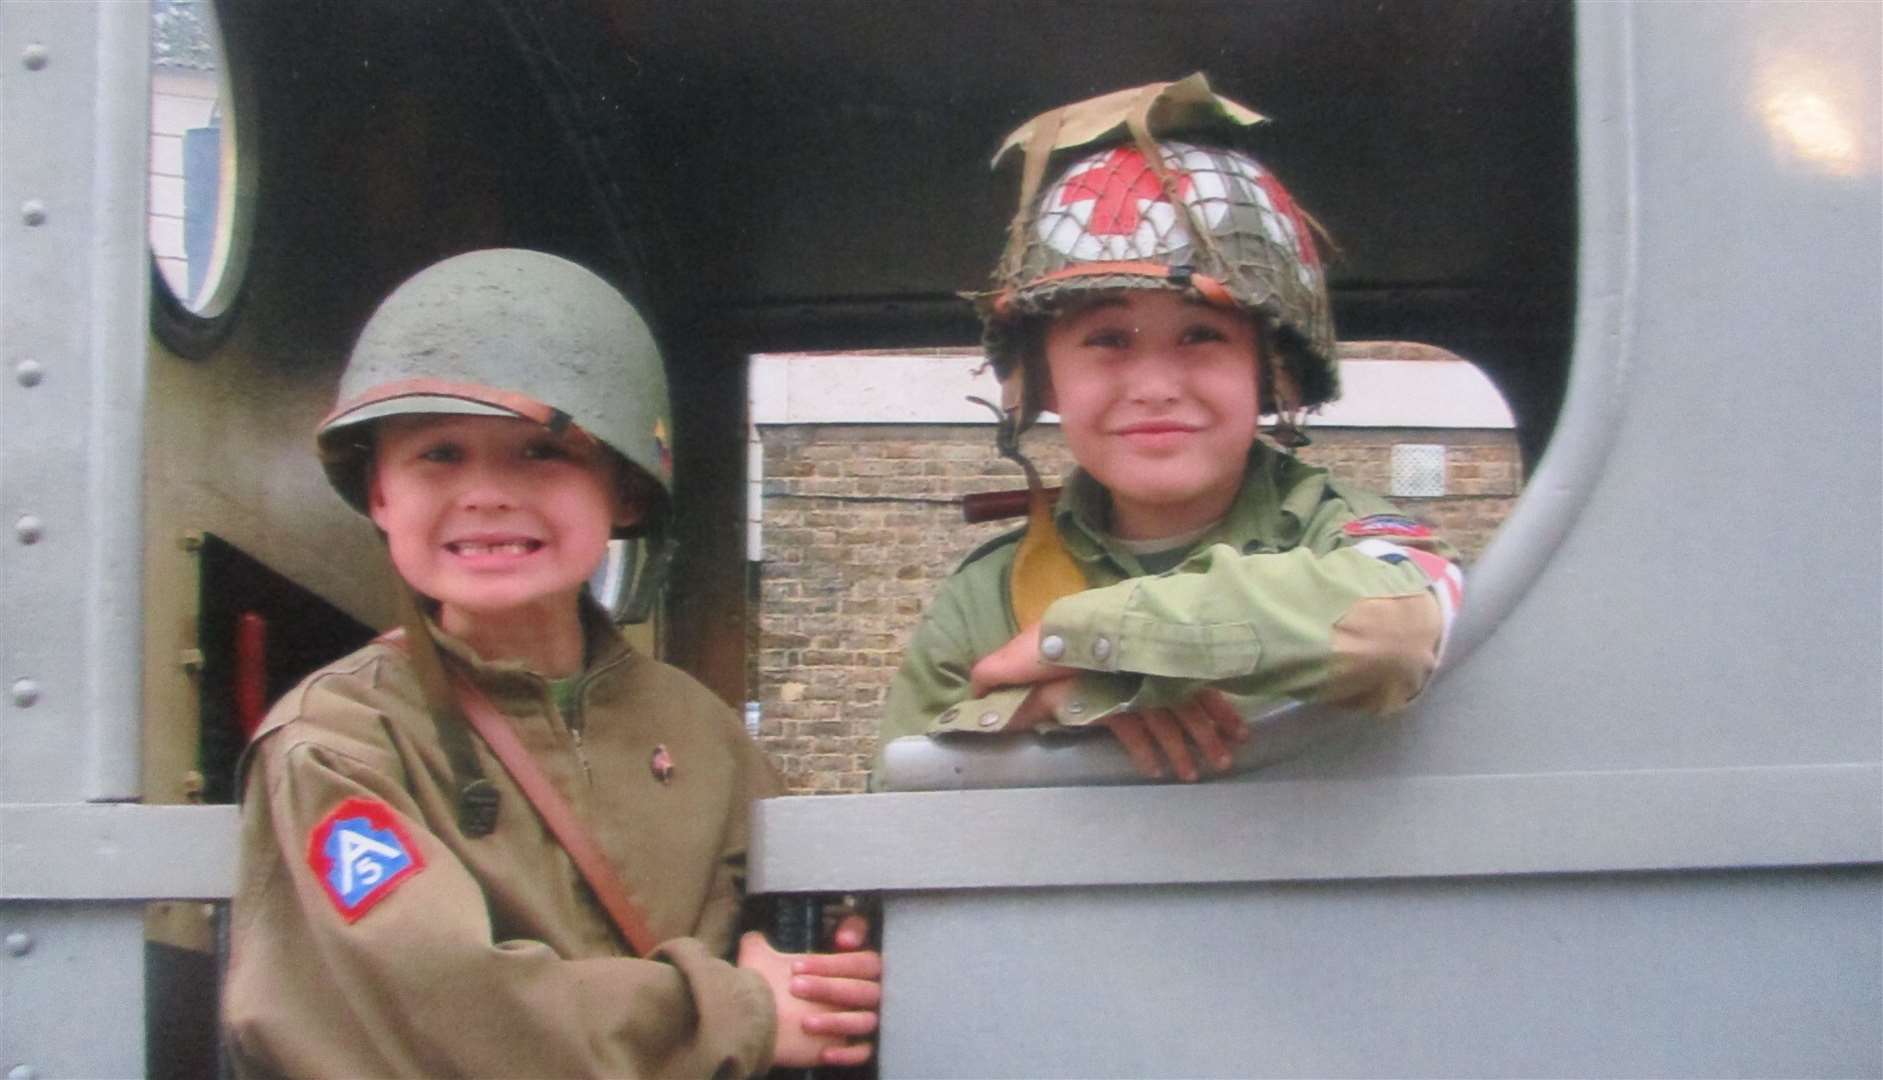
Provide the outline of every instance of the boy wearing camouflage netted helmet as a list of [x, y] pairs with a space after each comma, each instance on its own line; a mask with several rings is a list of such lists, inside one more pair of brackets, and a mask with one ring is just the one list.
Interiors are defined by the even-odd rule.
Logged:
[[378, 525], [409, 598], [404, 628], [309, 676], [272, 709], [245, 756], [243, 827], [224, 1010], [236, 1072], [246, 1075], [418, 1076], [749, 1075], [775, 1064], [854, 1064], [868, 1057], [881, 971], [859, 919], [838, 928], [839, 953], [784, 956], [750, 933], [734, 948], [749, 801], [776, 792], [775, 777], [730, 710], [689, 676], [634, 652], [585, 589], [613, 536], [643, 536], [657, 550], [667, 517], [671, 476], [665, 379], [653, 337], [626, 298], [592, 272], [552, 255], [506, 249], [455, 255], [405, 281], [375, 312], [352, 351], [337, 407], [318, 428], [322, 461], [342, 498]]
[[1233, 746], [1249, 737], [1245, 718], [1288, 700], [1322, 701], [1381, 713], [1400, 708], [1420, 691], [1437, 665], [1462, 586], [1452, 549], [1378, 497], [1352, 488], [1257, 440], [1260, 415], [1276, 415], [1278, 441], [1299, 443], [1296, 415], [1338, 394], [1331, 309], [1309, 222], [1277, 179], [1234, 143], [1260, 116], [1211, 92], [1201, 74], [1116, 93], [1050, 111], [1016, 130], [995, 160], [1022, 150], [1021, 201], [991, 290], [978, 295], [989, 357], [1003, 383], [1003, 451], [1044, 411], [1054, 411], [1078, 468], [1052, 505], [1032, 473], [1029, 525], [974, 552], [944, 585], [913, 639], [889, 694], [881, 742], [905, 735], [1095, 727], [1110, 731], [1145, 777], [1191, 779], [1230, 767]]

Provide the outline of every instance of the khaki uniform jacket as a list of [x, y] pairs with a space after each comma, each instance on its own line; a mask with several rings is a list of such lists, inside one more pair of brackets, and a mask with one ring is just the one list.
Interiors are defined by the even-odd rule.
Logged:
[[[1462, 580], [1451, 547], [1377, 496], [1336, 483], [1327, 473], [1258, 443], [1250, 453], [1240, 493], [1222, 522], [1196, 541], [1181, 565], [1154, 576], [1103, 531], [1109, 496], [1091, 476], [1075, 471], [1055, 510], [1056, 527], [1091, 587], [1052, 604], [1041, 623], [1041, 653], [1047, 661], [1084, 670], [1056, 718], [1060, 727], [1083, 727], [1115, 714], [1176, 705], [1209, 685], [1226, 692], [1246, 717], [1291, 700], [1319, 700], [1383, 713], [1402, 706], [1421, 690], [1439, 658], [1445, 631], [1461, 597]], [[970, 671], [977, 660], [1006, 644], [1019, 631], [1010, 608], [1009, 574], [1020, 533], [1015, 531], [973, 553], [941, 589], [918, 629], [888, 693], [880, 743], [911, 734], [1002, 731], [1030, 688], [997, 689], [978, 699], [970, 696]]]
[[[273, 708], [247, 754], [240, 866], [223, 1011], [238, 1072], [247, 1075], [346, 1076], [742, 1076], [767, 1069], [776, 1027], [773, 997], [763, 978], [726, 962], [741, 902], [749, 802], [776, 791], [776, 779], [727, 706], [685, 673], [634, 653], [599, 614], [585, 611], [590, 657], [571, 716], [558, 713], [546, 681], [517, 665], [483, 664], [461, 643], [437, 634], [446, 664], [466, 671], [505, 715], [641, 903], [662, 945], [652, 958], [633, 958], [571, 861], [481, 739], [473, 740], [485, 774], [502, 793], [497, 826], [488, 837], [469, 839], [458, 830], [455, 783], [412, 666], [400, 648], [378, 641], [309, 677]], [[663, 753], [671, 774], [661, 781], [654, 758]]]

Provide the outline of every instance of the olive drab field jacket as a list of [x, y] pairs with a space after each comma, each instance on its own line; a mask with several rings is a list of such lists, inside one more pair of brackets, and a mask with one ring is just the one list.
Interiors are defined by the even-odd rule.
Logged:
[[743, 1076], [769, 1067], [776, 1009], [763, 978], [726, 962], [740, 907], [749, 802], [776, 791], [776, 779], [729, 708], [687, 675], [633, 652], [598, 612], [586, 610], [590, 660], [565, 716], [545, 680], [515, 664], [484, 664], [463, 644], [434, 631], [446, 664], [467, 674], [502, 711], [640, 902], [661, 945], [650, 958], [634, 958], [566, 854], [482, 740], [473, 740], [484, 772], [501, 793], [495, 832], [473, 839], [458, 830], [456, 785], [411, 663], [402, 648], [378, 641], [308, 677], [273, 709], [246, 756], [241, 858], [223, 1011], [238, 1074], [315, 1076]]
[[[1088, 581], [1088, 589], [1052, 603], [1040, 625], [1041, 658], [1079, 670], [1076, 689], [1055, 713], [1059, 727], [1087, 726], [1117, 713], [1174, 705], [1211, 686], [1226, 693], [1246, 717], [1291, 700], [1331, 702], [1380, 713], [1400, 708], [1420, 691], [1436, 665], [1463, 587], [1455, 553], [1427, 527], [1403, 516], [1386, 500], [1333, 481], [1326, 473], [1258, 443], [1250, 453], [1241, 490], [1224, 519], [1196, 541], [1176, 568], [1155, 576], [1100, 528], [1108, 496], [1090, 476], [1076, 471], [1054, 511], [1059, 534]], [[944, 583], [912, 640], [888, 694], [880, 742], [918, 733], [1002, 732], [1030, 688], [1017, 686], [970, 697], [970, 673], [974, 663], [1019, 633], [1009, 602], [1009, 572], [1019, 534], [1013, 532], [978, 550]]]

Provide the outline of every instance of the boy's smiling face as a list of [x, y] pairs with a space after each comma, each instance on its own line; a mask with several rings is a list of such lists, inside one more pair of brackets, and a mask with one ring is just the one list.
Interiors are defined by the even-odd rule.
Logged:
[[1153, 539], [1190, 532], [1221, 518], [1233, 504], [1259, 423], [1259, 345], [1255, 323], [1246, 313], [1202, 305], [1165, 290], [1131, 290], [1056, 317], [1046, 330], [1043, 343], [1050, 383], [1043, 398], [1046, 407], [1058, 413], [1069, 449], [1080, 466], [1108, 489], [1112, 498], [1111, 532], [1126, 539]]
[[570, 618], [575, 597], [603, 559], [613, 528], [634, 523], [643, 509], [624, 497], [618, 462], [601, 444], [574, 429], [557, 434], [538, 424], [515, 418], [431, 414], [388, 418], [377, 423], [368, 497], [370, 517], [386, 533], [391, 557], [401, 577], [418, 592], [440, 602], [445, 625], [495, 616]]

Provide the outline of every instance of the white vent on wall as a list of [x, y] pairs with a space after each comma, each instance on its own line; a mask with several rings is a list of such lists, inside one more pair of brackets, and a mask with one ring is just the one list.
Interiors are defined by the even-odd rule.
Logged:
[[1446, 471], [1446, 447], [1438, 444], [1397, 444], [1391, 450], [1391, 494], [1396, 497], [1439, 497], [1447, 494]]

